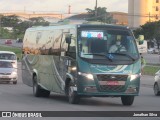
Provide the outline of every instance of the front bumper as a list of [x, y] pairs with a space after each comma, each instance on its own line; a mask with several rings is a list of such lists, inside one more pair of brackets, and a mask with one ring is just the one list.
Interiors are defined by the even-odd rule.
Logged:
[[17, 81], [17, 78], [0, 78], [0, 82], [12, 82]]
[[12, 82], [17, 81], [18, 78], [17, 75], [0, 75], [0, 82]]
[[[114, 76], [117, 77], [113, 80], [112, 80], [109, 78], [107, 78], [111, 76], [103, 76], [103, 79], [97, 78], [98, 77], [94, 76], [95, 79], [91, 81], [92, 80], [87, 80], [86, 78], [82, 77], [78, 80], [77, 92], [78, 95], [85, 96], [94, 96], [99, 97], [97, 96], [103, 97], [103, 96], [107, 97], [108, 96], [116, 97], [126, 95], [130, 95], [137, 96], [139, 95], [140, 81], [140, 77], [138, 77], [135, 79], [131, 81], [129, 76], [127, 75], [119, 75], [118, 78], [115, 74]], [[118, 83], [116, 84], [107, 84], [108, 81], [112, 83]]]

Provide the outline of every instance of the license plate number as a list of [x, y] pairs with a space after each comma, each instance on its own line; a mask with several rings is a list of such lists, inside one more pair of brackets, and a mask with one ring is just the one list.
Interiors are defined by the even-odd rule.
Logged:
[[102, 85], [111, 85], [115, 86], [120, 85], [125, 85], [125, 81], [99, 81], [99, 84]]

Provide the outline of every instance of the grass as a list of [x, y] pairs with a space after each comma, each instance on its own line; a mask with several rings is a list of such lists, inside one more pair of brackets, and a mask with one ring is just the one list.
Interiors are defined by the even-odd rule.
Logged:
[[143, 70], [143, 74], [145, 75], [149, 75], [154, 76], [157, 71], [160, 70], [160, 66], [145, 66]]
[[21, 52], [22, 54], [22, 52], [21, 48], [19, 48], [8, 46], [0, 46], [0, 51], [10, 51], [14, 52], [17, 56], [17, 59], [18, 57], [20, 61], [22, 57], [22, 56]]

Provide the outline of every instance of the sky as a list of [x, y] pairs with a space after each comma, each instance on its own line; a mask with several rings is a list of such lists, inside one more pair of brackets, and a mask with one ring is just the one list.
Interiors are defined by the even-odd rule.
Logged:
[[[96, 0], [0, 0], [0, 12], [3, 11], [32, 11], [45, 12], [49, 11], [63, 13], [68, 13], [68, 7], [70, 4], [71, 8], [71, 13], [80, 13], [87, 12], [85, 9], [87, 8], [94, 9]], [[97, 0], [98, 2], [98, 7], [106, 7], [108, 12], [113, 11], [128, 12], [128, 0]]]

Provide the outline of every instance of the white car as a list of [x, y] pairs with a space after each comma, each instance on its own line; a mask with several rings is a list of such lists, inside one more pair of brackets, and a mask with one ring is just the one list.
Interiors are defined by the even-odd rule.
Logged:
[[148, 54], [154, 54], [155, 53], [155, 49], [154, 48], [150, 48], [149, 50], [148, 48]]
[[15, 53], [10, 51], [0, 51], [0, 60], [7, 61], [11, 62], [13, 66], [13, 67], [17, 68], [17, 57]]
[[0, 82], [5, 82], [10, 83], [8, 82], [13, 82], [13, 84], [17, 84], [17, 77], [18, 79], [17, 72], [17, 68], [14, 68], [11, 62], [7, 61], [2, 61], [1, 59], [0, 64]]
[[157, 97], [158, 96], [160, 95], [160, 70], [155, 74], [155, 78], [154, 89], [154, 93]]

